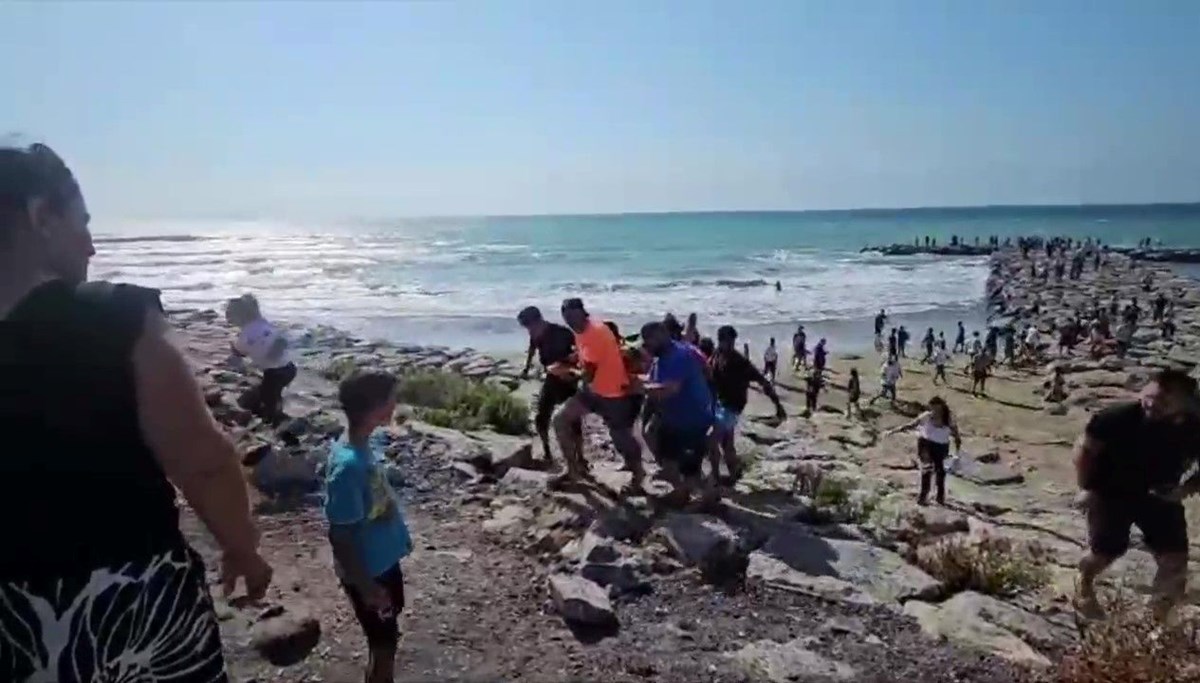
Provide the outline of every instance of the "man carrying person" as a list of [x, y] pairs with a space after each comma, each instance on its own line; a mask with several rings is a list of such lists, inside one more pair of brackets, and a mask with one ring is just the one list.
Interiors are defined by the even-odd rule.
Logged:
[[[673, 489], [667, 500], [674, 505], [686, 505], [690, 500], [692, 489], [703, 487], [702, 467], [705, 454], [709, 452], [709, 433], [714, 420], [712, 395], [703, 363], [686, 345], [672, 339], [662, 323], [652, 322], [642, 327], [641, 334], [644, 347], [653, 359], [645, 388], [648, 399], [653, 405], [657, 419], [656, 453], [663, 464], [663, 472]], [[705, 497], [710, 500], [716, 488], [712, 486]]]
[[[641, 446], [633, 434], [635, 391], [626, 368], [625, 358], [617, 337], [606, 324], [589, 316], [580, 298], [569, 298], [564, 301], [561, 308], [563, 319], [574, 334], [584, 386], [568, 400], [552, 421], [567, 466], [564, 475], [557, 483], [580, 479], [585, 474], [585, 463], [582, 454], [580, 422], [585, 415], [593, 413], [601, 417], [608, 429], [614, 447], [624, 460], [632, 476], [627, 492], [635, 494], [641, 491], [644, 481]], [[660, 325], [665, 336], [667, 331]]]
[[1200, 410], [1196, 380], [1177, 370], [1161, 370], [1144, 389], [1139, 401], [1110, 406], [1094, 415], [1076, 444], [1074, 459], [1080, 493], [1076, 500], [1087, 517], [1089, 552], [1081, 561], [1076, 606], [1082, 614], [1094, 619], [1104, 616], [1093, 586], [1097, 577], [1128, 550], [1131, 526], [1138, 526], [1158, 568], [1152, 585], [1152, 609], [1157, 619], [1165, 621], [1185, 595], [1189, 541], [1183, 499], [1200, 492], [1200, 476], [1194, 475], [1180, 482], [1200, 454]]
[[[575, 351], [575, 334], [563, 326], [545, 321], [539, 309], [530, 305], [519, 312], [517, 320], [528, 332], [530, 340], [525, 366], [521, 374], [522, 380], [528, 375], [536, 352], [546, 373], [536, 401], [535, 428], [542, 443], [544, 456], [547, 462], [552, 463], [554, 459], [550, 448], [549, 429], [554, 410], [576, 394], [578, 382], [573, 362]], [[577, 444], [582, 444], [581, 433]], [[578, 457], [577, 453], [570, 457]]]
[[[736, 351], [737, 330], [733, 327], [726, 325], [719, 328], [717, 335], [717, 351], [710, 364], [713, 388], [716, 394], [715, 429], [719, 450], [724, 459], [731, 481], [737, 482], [744, 468], [737, 456], [735, 442], [736, 429], [740, 418], [748, 402], [748, 392], [751, 384], [756, 383], [775, 406], [777, 419], [783, 419], [787, 416], [772, 383], [754, 367], [750, 361]], [[714, 482], [718, 479], [719, 465], [718, 453], [714, 450], [711, 463]]]

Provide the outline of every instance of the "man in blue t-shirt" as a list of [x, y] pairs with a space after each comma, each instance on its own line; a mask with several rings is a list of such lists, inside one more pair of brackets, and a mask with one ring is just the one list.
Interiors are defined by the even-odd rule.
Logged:
[[657, 453], [665, 464], [664, 472], [675, 489], [669, 498], [685, 505], [690, 498], [692, 487], [702, 483], [702, 464], [709, 447], [709, 433], [713, 423], [713, 401], [703, 361], [687, 344], [673, 340], [668, 329], [661, 323], [649, 323], [640, 330], [644, 346], [653, 359], [646, 388], [649, 399], [654, 402], [658, 422]]
[[339, 398], [348, 420], [347, 438], [333, 444], [326, 471], [326, 514], [337, 574], [367, 638], [369, 651], [368, 667], [365, 679], [368, 683], [392, 683], [398, 639], [398, 615], [404, 606], [404, 580], [399, 561], [411, 551], [411, 539], [400, 509], [399, 502], [370, 443], [371, 433], [390, 422], [396, 407], [396, 378], [386, 373], [375, 372], [357, 375], [344, 381], [339, 388]]

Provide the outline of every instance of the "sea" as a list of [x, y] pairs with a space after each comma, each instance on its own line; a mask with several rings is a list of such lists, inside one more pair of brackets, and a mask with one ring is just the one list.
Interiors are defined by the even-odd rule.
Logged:
[[1178, 205], [937, 208], [930, 209], [439, 218], [318, 222], [261, 220], [215, 220], [95, 221], [96, 250], [91, 277], [160, 288], [167, 308], [221, 308], [228, 298], [249, 292], [257, 295], [268, 318], [298, 325], [329, 324], [372, 339], [473, 348], [495, 352], [520, 352], [528, 341], [514, 318], [522, 306], [537, 305], [553, 321], [563, 298], [581, 297], [592, 314], [616, 321], [626, 332], [672, 311], [681, 319], [696, 312], [702, 333], [712, 335], [719, 325], [733, 324], [756, 357], [771, 336], [785, 349], [797, 326], [804, 325], [811, 343], [826, 337], [832, 352], [859, 352], [871, 346], [873, 314], [886, 309], [892, 325], [907, 327], [916, 342], [930, 326], [950, 336], [957, 320], [974, 330], [984, 323], [983, 291], [987, 274], [986, 257], [883, 256], [862, 247], [934, 238], [943, 245], [956, 236], [967, 243], [1026, 235], [1092, 237], [1113, 245], [1128, 245], [1148, 237], [1167, 246], [1200, 246], [1200, 204]]

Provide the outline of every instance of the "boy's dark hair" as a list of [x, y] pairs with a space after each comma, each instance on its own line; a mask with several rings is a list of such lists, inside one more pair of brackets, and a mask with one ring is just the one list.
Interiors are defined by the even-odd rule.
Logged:
[[61, 211], [79, 191], [78, 184], [70, 170], [58, 155], [46, 145], [36, 144], [26, 147], [0, 146], [0, 238], [4, 238], [17, 220], [22, 220], [29, 200], [43, 196], [54, 210]]
[[1190, 376], [1184, 371], [1173, 369], [1163, 369], [1155, 374], [1153, 380], [1163, 391], [1178, 395], [1195, 397], [1197, 390], [1197, 380]]
[[356, 373], [339, 384], [338, 398], [342, 408], [351, 424], [355, 424], [372, 411], [384, 405], [395, 396], [397, 378], [390, 373], [376, 371], [370, 372]]
[[528, 326], [544, 319], [541, 312], [536, 306], [528, 306], [520, 311], [517, 317], [519, 324], [523, 326]]

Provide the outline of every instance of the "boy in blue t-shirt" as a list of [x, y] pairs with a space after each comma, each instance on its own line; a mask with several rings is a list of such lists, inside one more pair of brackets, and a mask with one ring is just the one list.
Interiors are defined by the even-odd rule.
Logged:
[[326, 471], [326, 499], [325, 508], [336, 571], [368, 640], [369, 656], [365, 680], [369, 683], [390, 683], [394, 677], [394, 661], [399, 637], [397, 619], [404, 606], [404, 580], [399, 561], [411, 551], [411, 541], [398, 501], [370, 444], [370, 436], [378, 428], [391, 422], [396, 406], [396, 379], [388, 373], [375, 372], [356, 375], [342, 382], [339, 388], [339, 398], [349, 424], [346, 438], [333, 443]]

